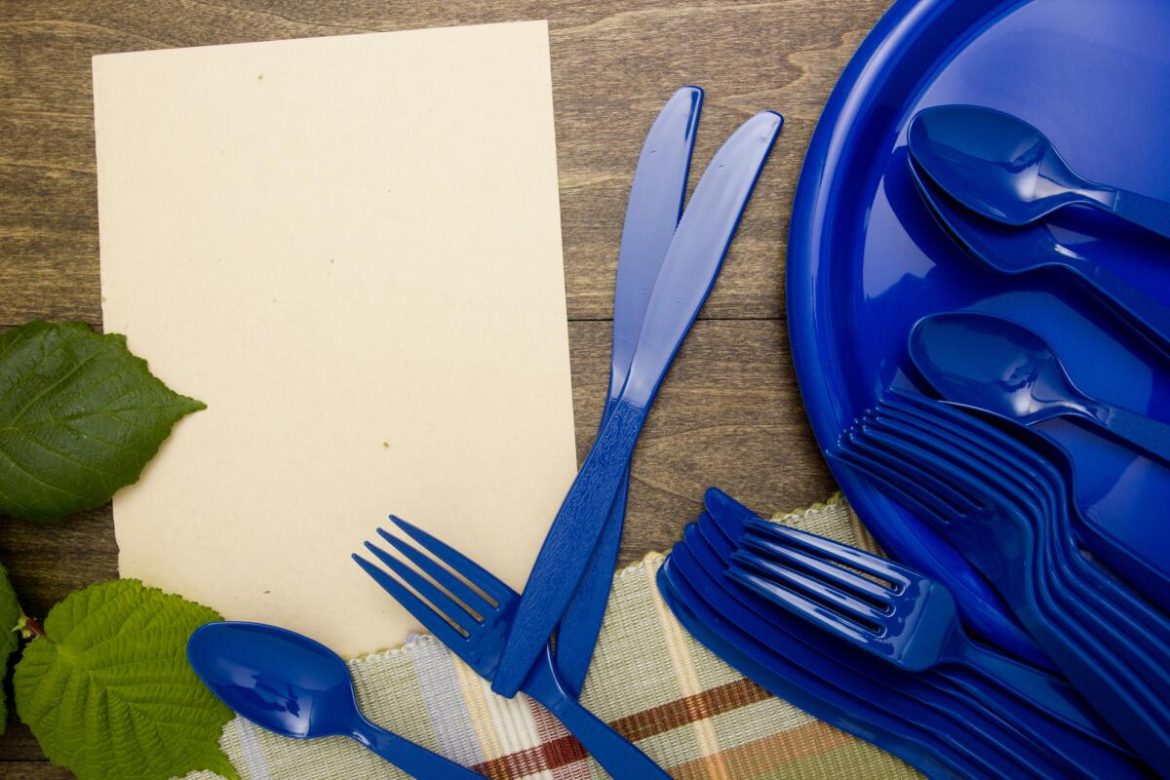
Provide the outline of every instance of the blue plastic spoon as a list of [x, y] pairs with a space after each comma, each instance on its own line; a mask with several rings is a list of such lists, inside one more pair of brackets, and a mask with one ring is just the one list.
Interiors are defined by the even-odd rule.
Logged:
[[269, 625], [244, 622], [216, 622], [199, 627], [188, 641], [187, 656], [196, 674], [218, 698], [239, 715], [261, 727], [278, 734], [300, 740], [339, 735], [350, 738], [414, 777], [460, 780], [483, 777], [371, 722], [359, 712], [347, 666], [337, 654], [318, 642], [295, 632]]
[[909, 151], [932, 179], [964, 206], [990, 219], [1016, 226], [1032, 223], [1067, 205], [1079, 204], [1097, 208], [1170, 238], [1170, 203], [1086, 180], [1072, 170], [1041, 131], [1014, 115], [983, 107], [967, 105], [946, 105], [926, 109], [916, 114], [909, 131]]
[[964, 208], [932, 182], [912, 156], [907, 155], [907, 168], [921, 196], [938, 223], [970, 256], [994, 271], [1009, 275], [1025, 274], [1050, 270], [1069, 275], [1130, 324], [1156, 349], [1170, 355], [1170, 310], [1147, 292], [1110, 269], [1121, 261], [1141, 266], [1164, 262], [1166, 249], [1164, 240], [1136, 241], [1132, 230], [1099, 230], [1096, 224], [1091, 232], [1070, 228], [1068, 219], [1061, 216], [1026, 227], [1014, 228], [992, 221]]
[[1170, 465], [1170, 427], [1146, 416], [1088, 396], [1073, 383], [1059, 357], [1039, 335], [1018, 323], [996, 316], [975, 312], [952, 312], [925, 317], [913, 328], [908, 349], [916, 367], [940, 394], [953, 403], [999, 414], [1029, 427], [1058, 416], [1077, 419], [1088, 423]]

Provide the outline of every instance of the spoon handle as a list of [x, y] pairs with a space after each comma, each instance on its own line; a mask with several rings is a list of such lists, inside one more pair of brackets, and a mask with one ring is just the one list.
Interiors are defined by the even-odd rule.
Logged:
[[1113, 311], [1134, 326], [1154, 348], [1163, 353], [1170, 354], [1170, 310], [1145, 292], [1097, 263], [1081, 258], [1070, 258], [1053, 259], [1053, 264], [1068, 269], [1096, 292]]
[[1094, 420], [1114, 437], [1131, 445], [1165, 465], [1170, 466], [1170, 426], [1141, 414], [1098, 401], [1094, 410]]
[[482, 780], [483, 776], [371, 722], [362, 717], [356, 725], [352, 735], [353, 739], [377, 755], [416, 778], [436, 778], [440, 780]]
[[1170, 203], [1126, 190], [1117, 190], [1110, 212], [1117, 216], [1166, 237], [1170, 238]]

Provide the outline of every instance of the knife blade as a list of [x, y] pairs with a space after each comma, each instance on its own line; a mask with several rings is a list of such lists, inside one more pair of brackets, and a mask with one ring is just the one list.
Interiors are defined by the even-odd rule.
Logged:
[[740, 126], [716, 153], [702, 177], [672, 239], [649, 300], [640, 336], [623, 390], [555, 518], [531, 572], [493, 684], [493, 691], [505, 696], [513, 696], [559, 622], [588, 565], [652, 401], [678, 349], [712, 287], [738, 223], [784, 120], [775, 112], [761, 112]]
[[[616, 272], [611, 365], [609, 392], [600, 425], [604, 425], [621, 393], [634, 354], [650, 295], [682, 212], [691, 158], [701, 111], [703, 91], [694, 85], [678, 89], [662, 108], [647, 135], [640, 154], [629, 195]], [[567, 609], [558, 630], [555, 657], [565, 687], [575, 696], [579, 694], [586, 676], [606, 609], [622, 533], [630, 474], [624, 474], [585, 575]]]

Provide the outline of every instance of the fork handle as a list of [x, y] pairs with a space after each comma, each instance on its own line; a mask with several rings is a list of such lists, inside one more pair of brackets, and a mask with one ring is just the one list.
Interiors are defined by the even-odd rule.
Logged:
[[1066, 680], [1022, 663], [985, 647], [964, 636], [965, 642], [945, 660], [973, 670], [1027, 707], [1095, 741], [1113, 743], [1111, 729], [1089, 706], [1080, 694]]
[[670, 780], [670, 776], [632, 743], [584, 707], [564, 687], [556, 675], [551, 648], [547, 646], [521, 689], [556, 716], [608, 773], [619, 780], [626, 778], [633, 780], [653, 779]]

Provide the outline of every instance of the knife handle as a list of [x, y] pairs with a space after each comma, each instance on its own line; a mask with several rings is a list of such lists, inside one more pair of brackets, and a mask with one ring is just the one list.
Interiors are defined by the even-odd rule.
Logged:
[[585, 681], [608, 603], [621, 541], [629, 484], [628, 469], [616, 493], [612, 507], [601, 536], [595, 548], [587, 571], [565, 613], [558, 629], [555, 659], [563, 685], [573, 696], [579, 696]]
[[505, 649], [492, 684], [493, 691], [507, 697], [514, 696], [551, 636], [587, 567], [611, 509], [617, 488], [628, 468], [638, 436], [647, 418], [648, 408], [619, 400], [615, 405], [555, 517], [549, 534], [544, 541], [518, 607]]
[[1069, 271], [1094, 292], [1118, 315], [1134, 325], [1154, 348], [1166, 355], [1170, 355], [1170, 310], [1145, 292], [1098, 264], [1085, 259], [1073, 256], [1054, 259], [1051, 264]]

